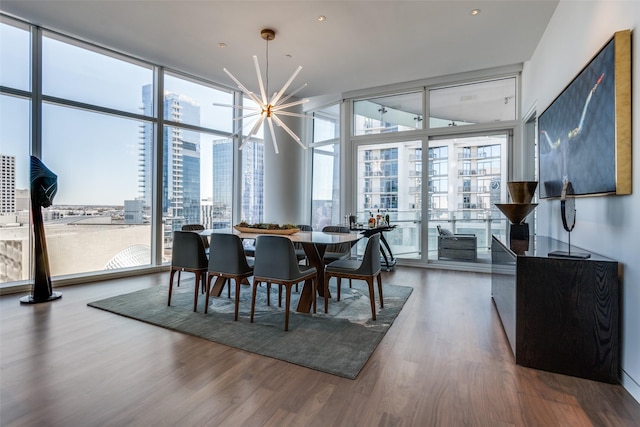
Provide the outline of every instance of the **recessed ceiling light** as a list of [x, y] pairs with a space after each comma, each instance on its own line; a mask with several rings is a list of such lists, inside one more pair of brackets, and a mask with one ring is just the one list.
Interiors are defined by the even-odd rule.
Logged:
[[479, 9], [475, 9], [471, 10], [470, 14], [473, 16], [479, 15], [478, 14], [482, 11]]
[[222, 42], [220, 42], [219, 44], [218, 42], [218, 47], [221, 48], [225, 48], [227, 47], [226, 43]]
[[317, 20], [320, 22], [322, 22], [326, 20], [327, 19], [326, 16], [321, 15], [319, 16], [318, 16]]

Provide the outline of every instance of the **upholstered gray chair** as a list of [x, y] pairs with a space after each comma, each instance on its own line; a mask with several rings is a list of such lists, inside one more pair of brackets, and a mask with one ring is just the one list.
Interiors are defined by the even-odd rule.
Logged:
[[[294, 242], [294, 246], [296, 254], [298, 261], [301, 261], [306, 259], [306, 253], [305, 253], [301, 243], [297, 242]], [[313, 228], [309, 225], [297, 225], [296, 227], [300, 229], [300, 231], [308, 232], [313, 231]]]
[[[204, 293], [208, 263], [208, 259], [205, 250], [203, 242], [200, 235], [191, 231], [173, 231], [173, 241], [169, 289], [168, 298], [168, 305], [170, 305], [174, 278], [174, 273], [183, 271], [194, 273], [196, 277], [194, 292], [194, 311], [197, 311], [198, 290], [200, 287]], [[178, 287], [179, 285], [180, 276], [178, 276]]]
[[285, 237], [274, 235], [261, 235], [256, 238], [256, 253], [254, 269], [254, 276], [252, 293], [251, 320], [253, 323], [257, 288], [261, 282], [267, 282], [267, 295], [269, 295], [271, 283], [278, 284], [280, 288], [284, 285], [286, 294], [285, 301], [285, 331], [288, 331], [291, 291], [292, 286], [302, 281], [312, 280], [312, 291], [313, 312], [316, 313], [317, 271], [315, 267], [301, 266], [298, 262], [292, 241]]
[[[336, 260], [349, 258], [351, 255], [351, 243], [340, 243], [336, 244], [328, 245], [325, 252], [323, 259], [324, 264], [328, 264]], [[349, 227], [345, 226], [325, 226], [322, 230], [323, 232], [344, 233], [349, 233], [350, 231]]]
[[[205, 230], [204, 226], [200, 224], [186, 224], [181, 227], [182, 232], [183, 231], [190, 231], [198, 233], [198, 232], [203, 231]], [[204, 245], [205, 251], [208, 256], [209, 253], [209, 241], [207, 237], [205, 236], [201, 236]], [[178, 278], [177, 285], [179, 288], [180, 280], [180, 276], [181, 272], [179, 270], [178, 272]]]
[[[299, 242], [294, 242], [294, 247], [296, 255], [298, 262], [305, 260], [307, 265], [308, 265], [307, 255], [306, 254], [301, 243]], [[300, 231], [309, 232], [313, 231], [312, 225], [297, 225], [296, 227], [300, 229]], [[298, 285], [296, 282], [296, 292], [298, 292]]]
[[372, 315], [372, 320], [376, 320], [374, 285], [374, 278], [377, 278], [378, 290], [380, 302], [380, 307], [384, 308], [381, 275], [380, 252], [380, 234], [374, 234], [368, 239], [362, 261], [343, 259], [337, 260], [329, 264], [325, 268], [325, 284], [324, 282], [325, 308], [328, 300], [328, 288], [330, 277], [337, 277], [337, 301], [340, 301], [341, 289], [341, 279], [345, 278], [363, 280], [367, 282], [368, 286]]
[[[347, 259], [351, 257], [351, 243], [342, 243], [336, 244], [328, 245], [325, 253], [323, 257], [323, 261], [324, 265], [327, 265], [334, 261], [343, 259]], [[350, 231], [349, 227], [343, 226], [325, 226], [322, 231], [324, 232], [349, 233]], [[349, 283], [349, 287], [352, 288], [352, 283], [350, 278]]]
[[211, 282], [214, 277], [219, 277], [226, 281], [229, 288], [231, 287], [231, 279], [235, 280], [235, 305], [234, 320], [238, 321], [239, 300], [241, 284], [242, 281], [253, 275], [253, 266], [250, 265], [245, 254], [241, 239], [237, 236], [232, 234], [213, 233], [211, 237], [210, 245], [212, 250], [209, 258], [206, 297], [205, 313], [208, 313], [209, 300], [211, 288]]
[[466, 261], [477, 262], [477, 238], [475, 234], [455, 234], [448, 230], [443, 228], [439, 225], [437, 225], [438, 237], [438, 259], [446, 259]]
[[[199, 224], [186, 224], [181, 227], [182, 232], [183, 231], [190, 231], [197, 232], [204, 231], [205, 229], [203, 225]], [[205, 236], [201, 236], [205, 249], [208, 253], [209, 245], [209, 239]]]

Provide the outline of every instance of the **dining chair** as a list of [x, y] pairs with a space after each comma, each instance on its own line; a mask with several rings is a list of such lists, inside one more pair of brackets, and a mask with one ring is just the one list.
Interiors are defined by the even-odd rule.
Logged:
[[205, 314], [208, 312], [209, 301], [212, 278], [218, 277], [226, 281], [230, 290], [232, 278], [235, 282], [235, 307], [234, 320], [238, 321], [239, 300], [241, 284], [242, 281], [253, 275], [253, 266], [249, 264], [240, 238], [234, 234], [212, 233], [210, 242], [212, 250], [208, 264], [208, 276], [207, 280]]
[[[309, 265], [308, 259], [306, 254], [303, 248], [302, 243], [298, 242], [294, 242], [294, 247], [296, 255], [298, 262], [305, 261], [305, 265]], [[299, 231], [309, 232], [313, 231], [312, 225], [297, 225], [295, 226], [301, 230]], [[297, 282], [296, 284], [296, 292], [299, 291]]]
[[[327, 265], [334, 261], [342, 259], [347, 259], [351, 257], [351, 249], [352, 245], [349, 243], [342, 243], [336, 244], [328, 245], [326, 249], [325, 253], [323, 257], [323, 264]], [[345, 233], [349, 233], [350, 231], [349, 227], [345, 226], [333, 226], [325, 226], [322, 231], [324, 232]], [[349, 279], [349, 287], [351, 288], [353, 283]]]
[[[267, 282], [267, 296], [270, 291], [270, 283], [278, 284], [280, 289], [284, 285], [286, 294], [285, 301], [285, 331], [288, 331], [291, 291], [292, 286], [302, 281], [312, 280], [312, 294], [313, 312], [316, 313], [317, 271], [315, 267], [299, 265], [292, 241], [285, 237], [274, 235], [261, 235], [256, 238], [256, 251], [252, 295], [251, 320], [253, 324], [257, 289], [261, 282]], [[267, 298], [267, 304], [271, 303]]]
[[[324, 263], [328, 264], [336, 260], [349, 258], [351, 255], [351, 243], [339, 243], [327, 246], [323, 259]], [[350, 231], [349, 227], [345, 226], [325, 226], [322, 230], [323, 232], [344, 233], [349, 233]]]
[[[297, 242], [294, 242], [294, 246], [296, 254], [297, 257], [299, 261], [305, 260], [306, 258], [306, 253], [305, 253], [301, 243]], [[297, 228], [304, 232], [308, 232], [313, 231], [313, 230], [312, 226], [308, 225], [296, 225]]]
[[337, 260], [329, 264], [325, 268], [324, 282], [325, 310], [328, 298], [328, 288], [330, 277], [337, 277], [337, 301], [340, 301], [341, 291], [341, 279], [345, 278], [362, 280], [366, 281], [368, 285], [372, 316], [372, 320], [376, 320], [374, 285], [374, 278], [377, 278], [378, 290], [380, 302], [380, 308], [384, 307], [383, 299], [380, 256], [379, 252], [380, 248], [380, 234], [373, 234], [368, 240], [363, 257], [361, 261], [344, 259]]
[[[203, 225], [199, 224], [186, 224], [181, 227], [182, 232], [183, 231], [188, 231], [197, 232], [204, 231], [205, 229]], [[207, 237], [205, 236], [201, 236], [205, 249], [206, 254], [208, 255], [209, 253], [209, 241]], [[179, 270], [178, 272], [178, 278], [177, 285], [179, 288], [180, 282], [180, 276], [181, 272]]]
[[[168, 298], [168, 305], [170, 305], [174, 278], [174, 273], [183, 271], [194, 273], [196, 277], [194, 293], [194, 311], [197, 311], [198, 289], [201, 288], [204, 293], [208, 262], [203, 242], [200, 235], [191, 231], [173, 231], [173, 240], [169, 289]], [[179, 287], [180, 274], [178, 277], [178, 285]]]
[[[186, 224], [181, 227], [182, 232], [183, 231], [192, 231], [197, 232], [204, 231], [205, 229], [204, 225], [198, 224]], [[209, 239], [205, 236], [201, 236], [205, 249], [208, 253], [209, 245], [210, 247]]]

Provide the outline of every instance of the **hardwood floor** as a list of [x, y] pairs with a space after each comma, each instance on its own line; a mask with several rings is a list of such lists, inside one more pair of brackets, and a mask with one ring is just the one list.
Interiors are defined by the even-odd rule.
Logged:
[[[349, 380], [228, 347], [87, 307], [88, 302], [150, 286], [168, 286], [168, 273], [62, 288], [63, 298], [49, 304], [19, 305], [20, 294], [0, 297], [1, 334], [0, 425], [8, 426], [350, 426], [640, 426], [640, 405], [621, 386], [595, 382], [516, 366], [490, 296], [490, 276], [482, 274], [398, 267], [392, 272], [383, 272], [383, 283], [414, 286], [414, 293], [356, 380]], [[240, 321], [248, 322], [248, 313], [240, 313]]]

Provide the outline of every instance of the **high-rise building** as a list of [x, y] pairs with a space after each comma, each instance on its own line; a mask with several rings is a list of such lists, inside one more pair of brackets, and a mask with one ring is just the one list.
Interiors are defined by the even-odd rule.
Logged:
[[251, 223], [263, 222], [264, 210], [264, 144], [256, 142], [248, 142], [242, 150], [242, 171], [241, 194], [241, 219]]
[[[166, 231], [178, 230], [185, 224], [200, 223], [200, 133], [178, 127], [164, 126], [162, 131], [164, 136], [163, 154], [162, 189], [162, 213]], [[144, 124], [140, 144], [139, 192], [146, 205], [151, 207], [153, 159], [152, 155], [154, 143], [153, 128], [152, 124]], [[186, 96], [165, 91], [164, 101], [165, 119], [176, 122], [185, 122], [198, 126], [200, 122], [200, 107], [198, 103]], [[142, 87], [143, 108], [146, 114], [153, 110], [153, 95], [151, 85], [146, 85]]]
[[16, 212], [15, 199], [15, 178], [16, 174], [15, 167], [15, 156], [3, 155], [0, 154], [0, 215], [5, 214], [12, 214]]
[[[263, 194], [264, 180], [264, 143], [250, 141], [246, 144], [240, 152], [242, 158], [241, 207], [241, 219], [250, 223], [262, 222], [264, 210]], [[229, 139], [223, 139], [213, 142], [212, 159], [213, 171], [212, 175], [213, 181], [213, 192], [212, 205], [213, 215], [212, 228], [227, 228], [231, 226], [231, 221], [233, 181], [233, 141]]]

